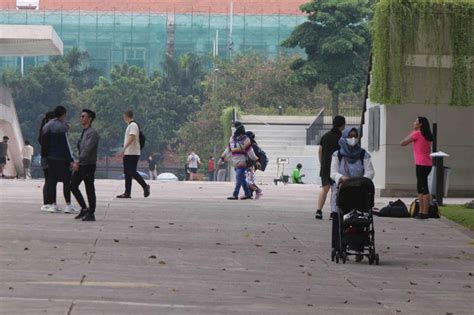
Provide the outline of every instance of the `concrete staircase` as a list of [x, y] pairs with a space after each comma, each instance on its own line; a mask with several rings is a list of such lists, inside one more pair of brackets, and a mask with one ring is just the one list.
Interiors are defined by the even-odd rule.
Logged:
[[289, 158], [289, 164], [284, 165], [284, 174], [289, 176], [299, 162], [303, 165], [302, 173], [306, 175], [303, 182], [312, 183], [319, 183], [319, 161], [317, 157], [318, 146], [306, 146], [306, 130], [313, 121], [315, 117], [311, 116], [258, 116], [248, 115], [240, 118], [247, 130], [254, 132], [256, 136], [256, 140], [260, 146], [266, 153], [269, 159], [269, 163], [265, 172], [257, 172], [257, 180], [259, 183], [272, 184], [274, 179], [279, 177], [282, 172], [282, 165], [278, 171], [277, 158]]

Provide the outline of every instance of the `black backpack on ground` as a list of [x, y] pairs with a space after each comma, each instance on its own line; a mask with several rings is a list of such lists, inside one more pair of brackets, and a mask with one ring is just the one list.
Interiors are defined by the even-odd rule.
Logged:
[[135, 123], [136, 123], [139, 129], [139, 139], [140, 149], [142, 150], [144, 147], [145, 146], [146, 138], [145, 136], [141, 130], [140, 126], [139, 125], [136, 121], [131, 121]]
[[410, 217], [407, 207], [403, 201], [399, 199], [397, 201], [391, 202], [385, 207], [381, 209], [378, 212], [374, 213], [381, 217]]

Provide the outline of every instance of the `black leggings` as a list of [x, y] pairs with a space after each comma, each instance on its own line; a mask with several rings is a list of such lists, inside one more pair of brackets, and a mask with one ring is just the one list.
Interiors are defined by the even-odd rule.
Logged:
[[428, 176], [430, 173], [432, 168], [433, 167], [429, 166], [416, 165], [417, 188], [417, 190], [418, 194], [425, 195], [429, 194], [428, 181]]

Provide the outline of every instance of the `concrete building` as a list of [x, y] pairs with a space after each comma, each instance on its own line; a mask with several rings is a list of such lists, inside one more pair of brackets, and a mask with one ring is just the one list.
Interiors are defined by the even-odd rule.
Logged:
[[[437, 149], [450, 155], [445, 161], [445, 165], [451, 168], [448, 196], [474, 197], [474, 101], [472, 91], [474, 91], [474, 69], [472, 65], [474, 46], [474, 29], [456, 35], [453, 25], [463, 22], [463, 18], [448, 12], [437, 24], [416, 20], [412, 35], [408, 30], [401, 34], [397, 25], [401, 20], [396, 17], [397, 11], [376, 11], [376, 18], [385, 28], [375, 25], [374, 48], [374, 60], [370, 96], [366, 105], [363, 146], [368, 148], [376, 171], [374, 181], [382, 196], [407, 195], [416, 195], [415, 165], [411, 146], [402, 148], [399, 142], [412, 131], [412, 124], [418, 116], [426, 116], [431, 123], [436, 123], [438, 128]], [[461, 36], [461, 42], [468, 47], [473, 47], [460, 53], [455, 46], [453, 36]], [[424, 15], [417, 13], [413, 8], [413, 16], [408, 16], [403, 23], [405, 27], [412, 25], [412, 20]], [[390, 1], [382, 1], [378, 7], [388, 10], [395, 9]], [[460, 0], [450, 12], [462, 12], [465, 3]], [[395, 54], [401, 55], [401, 66], [383, 58], [397, 58]], [[465, 94], [461, 102], [454, 98], [455, 94], [460, 92]], [[453, 89], [462, 75], [461, 91]], [[392, 51], [383, 54], [384, 45], [392, 45]], [[466, 63], [462, 74], [456, 61]], [[383, 102], [378, 100], [384, 97], [399, 100]], [[374, 90], [381, 86], [387, 89], [381, 94]], [[472, 17], [467, 16], [466, 25], [472, 25]], [[415, 44], [410, 47], [410, 38], [415, 40]], [[394, 97], [397, 90], [401, 93], [398, 97]], [[408, 48], [396, 43], [404, 42]], [[397, 67], [401, 67], [399, 73], [395, 73]], [[432, 10], [442, 10], [437, 6]], [[391, 12], [384, 17], [385, 12]]]
[[[54, 55], [62, 55], [63, 51], [63, 46], [62, 42], [57, 34], [51, 26], [13, 25], [0, 25], [0, 56], [31, 56]], [[4, 173], [9, 176], [16, 176], [22, 172], [22, 161], [21, 152], [24, 145], [21, 129], [12, 97], [10, 91], [6, 88], [0, 86], [0, 140], [5, 135], [9, 137], [8, 152], [10, 159], [7, 163]]]
[[[71, 49], [77, 47], [88, 52], [91, 58], [91, 64], [107, 75], [114, 64], [126, 63], [143, 67], [149, 74], [161, 67], [167, 53], [178, 56], [188, 53], [193, 53], [203, 56], [210, 56], [216, 43], [218, 55], [222, 58], [227, 58], [232, 54], [244, 52], [257, 52], [274, 58], [281, 53], [299, 53], [299, 49], [287, 49], [280, 46], [281, 41], [287, 38], [296, 26], [304, 22], [307, 18], [298, 7], [307, 0], [162, 0], [158, 1], [144, 0], [125, 1], [121, 0], [100, 1], [92, 0], [47, 0], [23, 1], [19, 7], [16, 0], [1, 0], [0, 5], [0, 24], [40, 24], [53, 26], [64, 43], [65, 54]], [[0, 70], [7, 68], [20, 68], [20, 58], [0, 58]], [[48, 58], [34, 57], [24, 59], [25, 71], [30, 67], [45, 62]]]

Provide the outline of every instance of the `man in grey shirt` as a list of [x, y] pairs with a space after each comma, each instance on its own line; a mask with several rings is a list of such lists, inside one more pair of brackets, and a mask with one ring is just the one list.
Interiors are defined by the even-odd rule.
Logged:
[[[96, 130], [90, 127], [96, 116], [94, 112], [88, 109], [83, 109], [81, 113], [80, 120], [81, 124], [84, 128], [77, 146], [78, 154], [73, 164], [73, 173], [71, 181], [71, 190], [81, 207], [81, 211], [74, 219], [82, 219], [82, 221], [95, 221], [96, 196], [94, 183], [97, 159], [98, 144], [100, 138]], [[84, 180], [89, 206], [88, 208], [79, 189], [79, 185]]]

